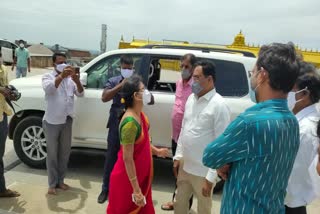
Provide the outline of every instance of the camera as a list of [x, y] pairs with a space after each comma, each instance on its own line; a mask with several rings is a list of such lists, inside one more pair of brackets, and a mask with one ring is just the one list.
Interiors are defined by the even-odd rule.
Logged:
[[10, 90], [10, 100], [16, 101], [20, 99], [21, 98], [21, 94], [13, 85], [9, 85], [5, 87]]

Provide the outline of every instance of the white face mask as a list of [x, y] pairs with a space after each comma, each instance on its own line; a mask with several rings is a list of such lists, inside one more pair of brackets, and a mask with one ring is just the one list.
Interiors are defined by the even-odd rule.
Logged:
[[300, 90], [296, 92], [292, 92], [292, 91], [288, 93], [288, 99], [287, 97], [288, 107], [291, 112], [295, 106], [295, 104], [303, 100], [304, 99], [296, 100], [296, 94], [297, 94], [303, 91], [307, 90], [307, 86], [305, 89]]
[[132, 76], [134, 71], [132, 70], [134, 69], [122, 69], [121, 67], [121, 73], [122, 77], [126, 79], [127, 78], [131, 77]]
[[19, 44], [20, 48], [24, 48], [25, 47], [23, 43], [21, 43]]
[[142, 100], [144, 105], [148, 105], [151, 101], [151, 96], [152, 96], [150, 92], [146, 89], [145, 89], [143, 93]]
[[61, 64], [57, 64], [56, 66], [56, 70], [60, 72], [63, 72], [64, 68], [68, 66], [67, 64], [63, 63]]

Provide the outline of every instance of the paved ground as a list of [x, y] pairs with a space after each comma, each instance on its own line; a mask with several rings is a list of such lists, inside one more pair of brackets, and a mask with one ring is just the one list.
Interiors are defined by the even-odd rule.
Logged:
[[[7, 139], [6, 150], [4, 158], [6, 170], [5, 175], [8, 186], [19, 191], [23, 195], [16, 199], [0, 199], [0, 213], [25, 213], [29, 214], [64, 213], [89, 213], [93, 214], [100, 213], [105, 213], [107, 203], [103, 205], [99, 205], [96, 200], [101, 188], [101, 179], [103, 170], [104, 154], [100, 151], [89, 151], [77, 150], [73, 151], [70, 159], [69, 170], [66, 182], [72, 186], [71, 190], [66, 192], [58, 192], [57, 196], [46, 196], [47, 186], [47, 176], [45, 170], [34, 169], [30, 168], [19, 161], [14, 151], [12, 141]], [[160, 207], [161, 203], [171, 199], [171, 194], [174, 184], [171, 172], [172, 165], [170, 160], [165, 160], [155, 159], [155, 173], [153, 187], [153, 196], [156, 213], [174, 213], [161, 211]], [[212, 213], [219, 213], [221, 196], [222, 195], [218, 194], [213, 196], [213, 208]], [[320, 199], [308, 207], [308, 214], [318, 214], [320, 209]], [[33, 69], [30, 75], [43, 74], [47, 70], [39, 69]], [[10, 79], [14, 78], [14, 72], [10, 72]], [[191, 213], [195, 213], [196, 207], [195, 203]]]

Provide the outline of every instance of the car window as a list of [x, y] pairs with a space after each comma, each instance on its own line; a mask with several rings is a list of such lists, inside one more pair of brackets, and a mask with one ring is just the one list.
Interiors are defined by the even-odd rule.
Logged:
[[6, 41], [1, 41], [1, 46], [7, 48], [12, 49], [11, 43]]
[[223, 96], [227, 96], [240, 97], [247, 95], [249, 89], [246, 70], [243, 64], [238, 62], [227, 61], [223, 60], [211, 59], [208, 61], [212, 61], [215, 63], [216, 67], [216, 84], [215, 82], [216, 89], [219, 94]]
[[176, 82], [181, 78], [180, 67], [180, 57], [174, 57], [162, 56], [157, 57], [153, 56], [151, 59], [148, 80], [148, 89], [152, 91], [164, 91], [173, 93], [175, 92]]
[[[87, 87], [90, 88], [104, 88], [105, 84], [106, 84], [107, 80], [113, 77], [121, 75], [120, 70], [120, 59], [121, 55], [114, 55], [105, 58], [99, 61], [86, 71], [88, 75], [87, 82]], [[132, 55], [134, 62], [134, 67], [135, 71], [139, 72], [140, 68], [141, 60], [141, 55]]]

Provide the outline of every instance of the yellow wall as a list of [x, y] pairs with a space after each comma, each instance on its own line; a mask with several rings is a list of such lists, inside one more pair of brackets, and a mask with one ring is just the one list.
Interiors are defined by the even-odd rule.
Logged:
[[[240, 32], [239, 34], [235, 36], [233, 43], [230, 45], [223, 46], [219, 45], [205, 44], [194, 44], [184, 41], [166, 41], [158, 42], [160, 41], [141, 40], [133, 39], [132, 42], [125, 42], [122, 37], [119, 43], [119, 49], [131, 48], [135, 48], [144, 46], [149, 44], [168, 45], [192, 46], [195, 47], [224, 48], [228, 50], [238, 50], [250, 52], [257, 56], [260, 49], [259, 44], [258, 46], [250, 45], [246, 44], [244, 35]], [[297, 51], [302, 54], [304, 61], [314, 64], [318, 68], [320, 68], [320, 52], [313, 50], [303, 50], [297, 46], [296, 49]], [[163, 60], [161, 64], [162, 68], [166, 68], [179, 71], [180, 67], [179, 63], [174, 63], [167, 61]]]

